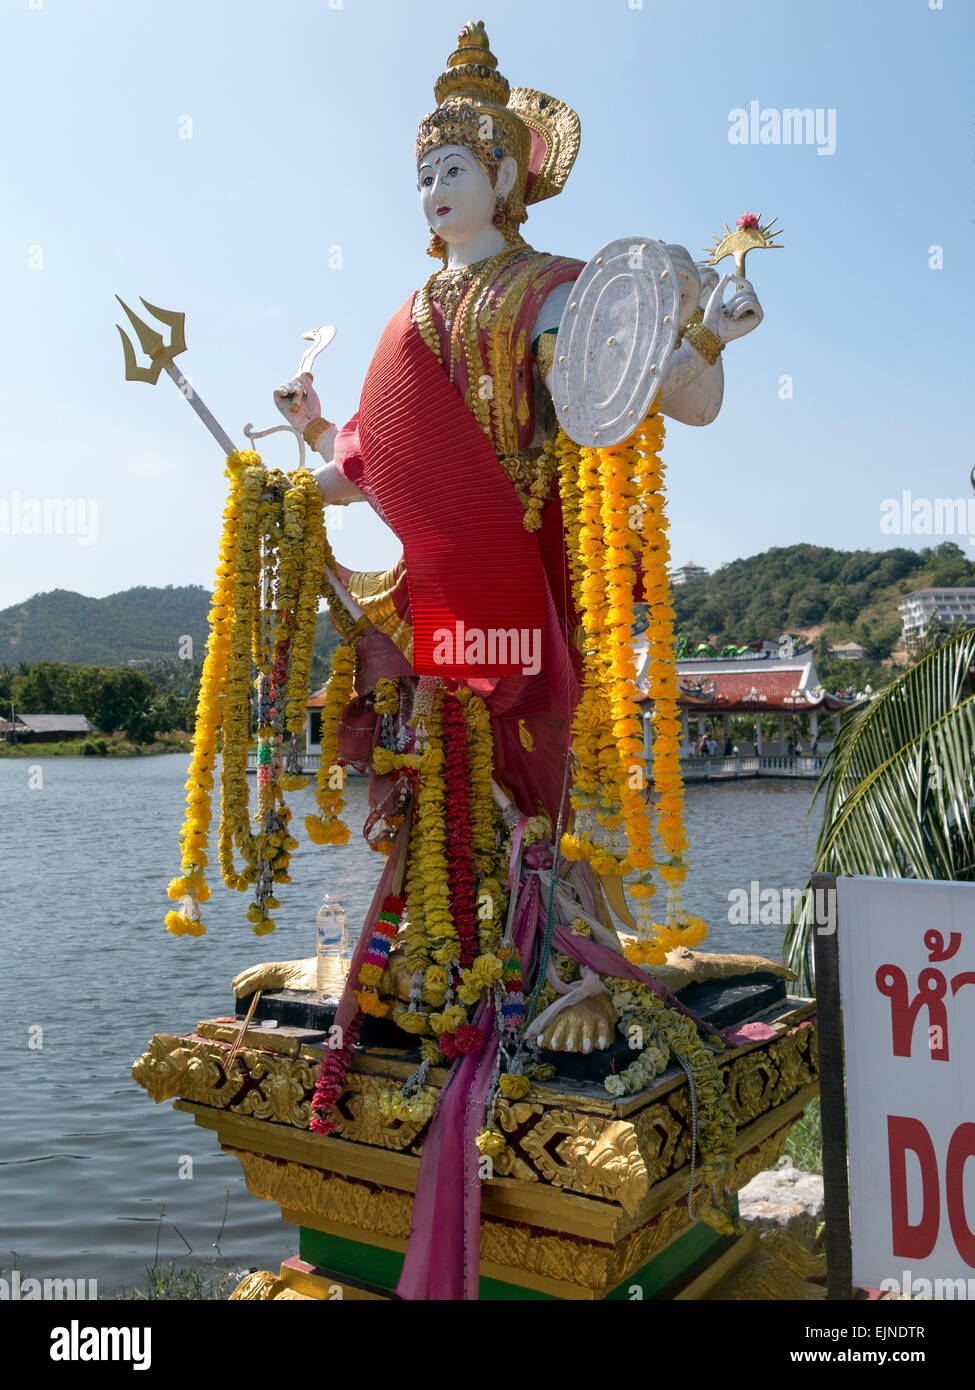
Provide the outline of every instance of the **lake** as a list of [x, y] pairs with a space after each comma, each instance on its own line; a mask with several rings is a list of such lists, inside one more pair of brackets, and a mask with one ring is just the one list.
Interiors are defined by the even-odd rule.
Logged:
[[[277, 1207], [249, 1196], [237, 1161], [221, 1153], [214, 1133], [200, 1129], [168, 1102], [156, 1107], [130, 1077], [130, 1067], [155, 1032], [189, 1032], [199, 1019], [234, 1012], [230, 979], [249, 963], [314, 954], [314, 918], [326, 889], [339, 897], [355, 930], [369, 903], [382, 862], [356, 834], [346, 847], [313, 847], [303, 839], [293, 858], [293, 883], [281, 888], [276, 933], [258, 940], [244, 919], [247, 897], [216, 886], [203, 914], [209, 931], [200, 939], [172, 937], [164, 928], [167, 882], [176, 872], [187, 760], [182, 754], [149, 758], [0, 760], [0, 803], [8, 848], [0, 890], [4, 945], [0, 983], [0, 1112], [5, 1117], [0, 1155], [0, 1266], [39, 1278], [97, 1279], [100, 1293], [140, 1283], [152, 1263], [216, 1261], [232, 1269], [276, 1266], [297, 1250], [297, 1231], [281, 1222]], [[814, 783], [760, 779], [688, 787], [686, 800], [691, 869], [684, 895], [686, 907], [710, 923], [707, 948], [780, 955], [783, 928], [728, 925], [729, 893], [758, 880], [763, 888], [802, 888], [810, 870], [818, 821], [806, 820]], [[349, 824], [362, 825], [367, 784], [349, 783]], [[312, 799], [308, 789], [290, 796], [300, 837]]]

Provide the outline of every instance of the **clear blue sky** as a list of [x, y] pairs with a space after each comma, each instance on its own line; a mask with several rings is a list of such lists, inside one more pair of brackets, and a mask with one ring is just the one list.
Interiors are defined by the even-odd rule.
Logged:
[[[58, 586], [100, 596], [136, 584], [211, 583], [224, 487], [220, 453], [165, 376], [156, 387], [124, 382], [113, 293], [186, 311], [189, 349], [179, 363], [232, 436], [278, 422], [270, 392], [297, 368], [303, 329], [334, 322], [339, 334], [315, 373], [328, 416], [343, 421], [355, 410], [363, 374], [385, 320], [432, 269], [415, 188], [414, 133], [463, 21], [483, 17], [500, 66], [513, 84], [539, 87], [571, 103], [582, 117], [582, 148], [565, 193], [533, 210], [524, 232], [536, 248], [587, 258], [606, 240], [633, 233], [685, 244], [695, 256], [743, 210], [778, 216], [786, 250], [754, 253], [748, 268], [767, 315], [760, 329], [725, 352], [726, 402], [715, 424], [700, 431], [672, 424], [667, 444], [674, 557], [710, 566], [799, 540], [845, 548], [929, 543], [880, 534], [880, 502], [894, 494], [968, 497], [972, 453], [971, 235], [973, 204], [972, 65], [975, 7], [970, 0], [819, 0], [669, 0], [490, 0], [482, 6], [410, 0], [166, 0], [5, 0], [0, 20], [6, 74], [0, 92], [3, 163], [0, 498], [94, 498], [98, 538], [0, 535], [0, 607]], [[837, 152], [823, 157], [814, 146], [729, 144], [729, 112], [756, 101], [764, 108], [834, 108]], [[355, 507], [333, 539], [340, 558], [356, 567], [381, 567], [396, 557], [395, 543], [366, 507]], [[291, 468], [295, 446], [281, 435], [266, 443], [265, 457]], [[928, 269], [930, 245], [943, 246], [944, 270]], [[793, 377], [793, 400], [778, 398], [781, 375]], [[329, 269], [328, 247], [342, 247], [342, 269]]]

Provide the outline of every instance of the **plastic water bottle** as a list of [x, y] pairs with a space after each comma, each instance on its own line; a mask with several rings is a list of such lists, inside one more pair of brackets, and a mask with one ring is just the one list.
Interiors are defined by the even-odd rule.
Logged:
[[341, 993], [344, 986], [347, 969], [347, 949], [348, 943], [347, 916], [338, 899], [326, 892], [316, 918], [316, 930], [317, 992], [319, 1000]]

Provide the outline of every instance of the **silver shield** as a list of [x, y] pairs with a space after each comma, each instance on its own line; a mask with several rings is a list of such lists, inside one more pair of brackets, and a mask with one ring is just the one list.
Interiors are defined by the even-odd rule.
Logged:
[[549, 383], [560, 425], [576, 443], [594, 446], [614, 445], [626, 439], [642, 423], [655, 399], [676, 338], [680, 303], [680, 289], [677, 274], [662, 242], [637, 236], [620, 238], [607, 244], [589, 261], [573, 288], [572, 296], [561, 321]]

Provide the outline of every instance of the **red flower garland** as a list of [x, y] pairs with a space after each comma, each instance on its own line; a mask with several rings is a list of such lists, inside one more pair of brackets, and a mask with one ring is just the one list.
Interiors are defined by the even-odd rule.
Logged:
[[470, 1024], [460, 1026], [454, 1033], [445, 1032], [441, 1034], [438, 1045], [446, 1060], [452, 1062], [461, 1055], [479, 1052], [483, 1046], [485, 1035], [483, 1028]]
[[477, 956], [479, 948], [475, 910], [474, 863], [470, 810], [470, 768], [467, 743], [467, 723], [464, 711], [456, 697], [448, 694], [444, 699], [442, 709], [443, 740], [445, 760], [445, 808], [449, 893], [453, 924], [460, 946], [460, 965], [468, 968]]
[[352, 1060], [352, 1052], [358, 1037], [362, 1014], [357, 1014], [345, 1031], [342, 1047], [329, 1052], [323, 1060], [316, 1083], [311, 1106], [311, 1119], [308, 1128], [313, 1132], [325, 1135], [334, 1133], [337, 1127], [331, 1113], [341, 1091]]

